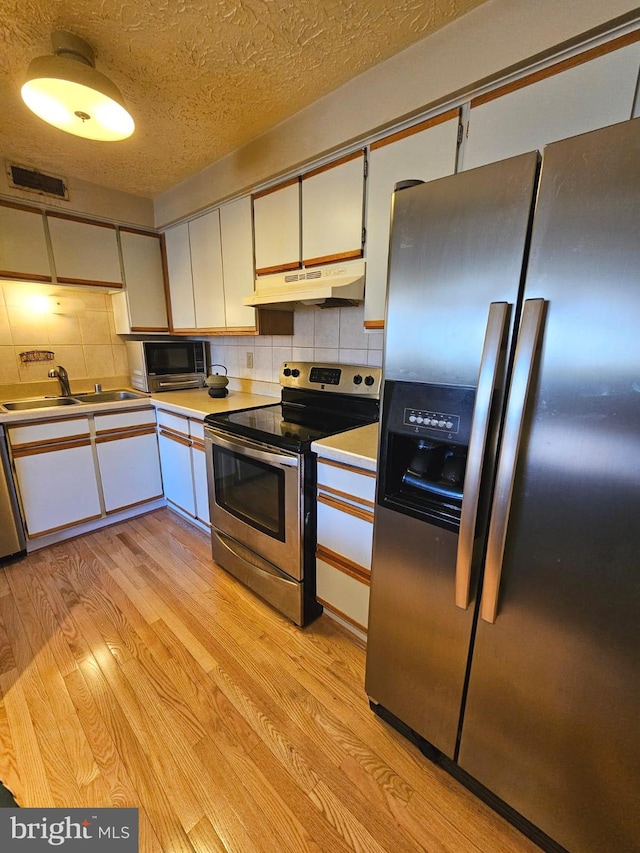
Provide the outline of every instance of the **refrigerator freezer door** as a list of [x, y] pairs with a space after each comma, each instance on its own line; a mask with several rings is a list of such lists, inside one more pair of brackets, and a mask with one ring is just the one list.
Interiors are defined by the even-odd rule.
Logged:
[[[536, 152], [398, 192], [394, 200], [385, 359], [386, 380], [410, 380], [421, 387], [453, 385], [476, 389], [488, 325], [492, 325], [491, 303], [503, 306], [496, 339], [502, 344], [502, 328], [513, 324], [519, 300], [539, 159]], [[464, 475], [475, 482], [470, 523], [477, 534], [464, 537], [470, 579], [456, 592], [456, 564], [458, 560], [458, 533], [382, 505], [383, 494], [377, 496], [369, 622], [366, 686], [368, 695], [450, 757], [454, 757], [473, 625], [478, 573], [478, 554], [482, 551], [485, 511], [487, 490], [490, 484], [496, 439], [495, 431], [479, 441], [486, 448], [485, 458], [475, 460], [479, 470]], [[493, 406], [483, 407], [499, 412], [505, 376], [490, 373], [489, 384], [496, 387]], [[388, 424], [404, 420], [387, 411], [383, 413], [382, 442], [389, 440]], [[503, 345], [508, 349], [510, 332], [507, 328]], [[468, 609], [456, 605], [456, 600], [470, 603]], [[500, 357], [502, 375], [506, 359], [502, 351]], [[391, 408], [397, 395], [385, 397]], [[383, 475], [378, 482], [387, 484], [391, 478]], [[476, 406], [474, 421], [480, 417]]]
[[526, 408], [506, 536], [495, 623], [478, 621], [459, 757], [461, 767], [572, 853], [637, 850], [640, 837], [640, 811], [636, 805], [640, 788], [640, 575], [637, 562], [640, 551], [640, 314], [640, 119], [550, 145], [545, 152], [524, 298], [547, 300], [545, 321]]

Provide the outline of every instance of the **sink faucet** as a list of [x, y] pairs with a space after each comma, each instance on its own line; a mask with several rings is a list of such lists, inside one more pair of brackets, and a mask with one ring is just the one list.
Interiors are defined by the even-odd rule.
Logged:
[[61, 388], [62, 396], [71, 396], [71, 392], [70, 387], [68, 374], [65, 368], [59, 365], [56, 368], [49, 370], [48, 374], [49, 378], [56, 378], [59, 380]]

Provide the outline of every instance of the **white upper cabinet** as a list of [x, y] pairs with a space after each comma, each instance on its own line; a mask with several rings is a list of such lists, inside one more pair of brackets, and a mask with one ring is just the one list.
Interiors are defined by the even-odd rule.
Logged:
[[75, 219], [49, 212], [47, 217], [57, 280], [62, 283], [73, 284], [84, 284], [118, 288], [122, 288], [122, 275], [120, 265], [120, 256], [115, 226], [107, 223], [94, 223], [87, 220]]
[[256, 274], [260, 275], [296, 269], [301, 266], [300, 211], [300, 179], [296, 178], [283, 184], [264, 191], [253, 196], [253, 206], [255, 241], [255, 256]]
[[304, 265], [309, 266], [362, 256], [364, 181], [364, 152], [360, 151], [310, 172], [302, 176], [302, 253]]
[[251, 198], [247, 196], [220, 207], [220, 221], [225, 301], [226, 328], [254, 330], [256, 326], [256, 318], [255, 309], [243, 305], [243, 299], [253, 293], [254, 286], [253, 263], [253, 236], [251, 214]]
[[195, 324], [197, 329], [225, 327], [225, 299], [223, 277], [219, 211], [216, 209], [189, 222], [189, 238], [191, 254], [191, 268], [193, 284], [193, 293], [195, 312]]
[[546, 144], [628, 119], [632, 113], [640, 63], [640, 42], [584, 61], [591, 53], [584, 54], [579, 61], [569, 60], [472, 100], [463, 164], [465, 170], [539, 148], [541, 150]]
[[196, 328], [194, 298], [188, 223], [183, 223], [168, 229], [165, 233], [165, 240], [169, 285], [172, 329], [183, 330], [192, 330]]
[[52, 280], [45, 233], [45, 225], [42, 212], [10, 204], [0, 203], [0, 277], [47, 282]]
[[168, 316], [165, 289], [165, 281], [162, 258], [162, 238], [157, 235], [131, 229], [120, 228], [120, 239], [125, 280], [125, 291], [113, 295], [116, 330], [117, 334], [127, 334], [133, 332], [168, 332]]
[[430, 181], [455, 172], [459, 118], [459, 110], [453, 110], [371, 144], [369, 159], [368, 190], [366, 230], [367, 235], [366, 250], [367, 267], [364, 317], [366, 328], [382, 328], [384, 322], [389, 248], [392, 194], [397, 183], [406, 180]]

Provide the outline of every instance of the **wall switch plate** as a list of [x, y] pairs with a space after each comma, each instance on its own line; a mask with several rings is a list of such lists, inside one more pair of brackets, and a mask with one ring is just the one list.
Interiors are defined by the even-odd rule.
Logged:
[[246, 368], [251, 369], [253, 369], [254, 365], [254, 354], [251, 352], [246, 352]]

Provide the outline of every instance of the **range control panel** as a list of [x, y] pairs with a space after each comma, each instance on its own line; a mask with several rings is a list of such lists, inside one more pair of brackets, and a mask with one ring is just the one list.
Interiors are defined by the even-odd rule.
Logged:
[[382, 372], [380, 368], [363, 365], [353, 365], [329, 363], [291, 362], [283, 362], [280, 373], [280, 384], [284, 387], [354, 395], [379, 399]]
[[448, 434], [458, 434], [460, 427], [460, 416], [441, 412], [430, 411], [412, 408], [404, 408], [404, 424], [407, 426], [420, 426], [443, 431]]

